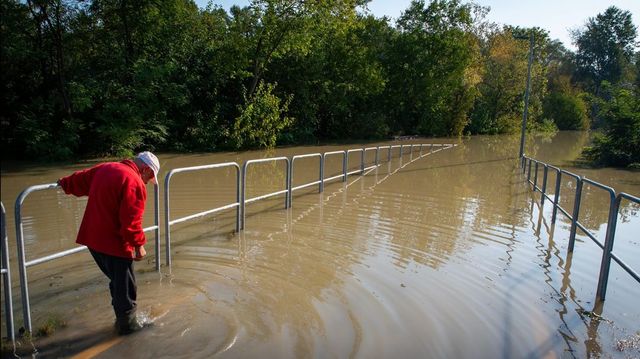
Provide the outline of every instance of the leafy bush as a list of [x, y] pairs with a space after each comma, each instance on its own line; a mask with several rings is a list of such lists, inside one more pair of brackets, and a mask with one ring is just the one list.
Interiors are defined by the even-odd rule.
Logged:
[[603, 102], [599, 114], [604, 119], [605, 127], [602, 133], [598, 133], [594, 138], [592, 146], [585, 149], [583, 153], [587, 158], [598, 164], [603, 165], [637, 167], [640, 162], [640, 103], [639, 94], [626, 89], [618, 88], [608, 89], [611, 100], [607, 102]]
[[578, 96], [566, 93], [558, 92], [552, 92], [545, 98], [544, 105], [544, 116], [549, 119], [553, 120], [560, 130], [587, 130], [589, 127], [589, 122], [587, 114], [587, 107], [584, 101]]
[[269, 148], [274, 147], [279, 134], [293, 123], [293, 118], [286, 116], [292, 96], [287, 97], [284, 101], [274, 94], [275, 84], [266, 84], [262, 81], [258, 86], [253, 97], [248, 97], [245, 92], [244, 99], [244, 104], [239, 108], [240, 114], [235, 120], [231, 137], [232, 145], [236, 148], [262, 147]]
[[530, 129], [535, 132], [538, 133], [554, 134], [558, 131], [558, 127], [554, 121], [547, 119], [545, 119], [541, 122], [535, 122], [531, 124]]

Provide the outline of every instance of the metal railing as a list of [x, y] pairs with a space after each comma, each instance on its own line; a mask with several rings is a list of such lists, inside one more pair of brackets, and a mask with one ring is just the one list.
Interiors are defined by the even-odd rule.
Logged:
[[[421, 156], [424, 147], [429, 146], [429, 153], [434, 153], [447, 148], [453, 148], [454, 144], [417, 144], [413, 145], [393, 145], [372, 147], [293, 156], [291, 160], [286, 157], [281, 157], [251, 160], [245, 162], [240, 173], [239, 164], [232, 162], [174, 169], [165, 176], [165, 222], [166, 260], [167, 266], [171, 266], [171, 226], [177, 224], [236, 207], [236, 232], [245, 228], [246, 204], [284, 194], [285, 198], [285, 209], [291, 207], [293, 191], [319, 184], [319, 192], [323, 192], [325, 183], [341, 178], [344, 183], [349, 175], [361, 173], [379, 166], [381, 150], [388, 150], [387, 161], [391, 161], [393, 149], [399, 149], [399, 157], [403, 156], [405, 148], [409, 148], [412, 155], [415, 147], [419, 147]], [[173, 176], [178, 173], [199, 171], [233, 166], [236, 170], [236, 202], [180, 218], [171, 220], [170, 215], [170, 183]], [[31, 312], [28, 283], [27, 268], [86, 250], [86, 246], [80, 246], [27, 261], [25, 251], [22, 212], [23, 203], [31, 193], [59, 188], [57, 183], [46, 184], [31, 186], [22, 191], [15, 202], [16, 241], [17, 245], [23, 317], [26, 331], [32, 332]], [[264, 195], [246, 199], [246, 181], [248, 168], [250, 164], [282, 161], [286, 162], [285, 175], [285, 189]], [[14, 340], [14, 324], [9, 264], [4, 206], [2, 204], [2, 273], [4, 277], [7, 332], [10, 338]], [[319, 179], [293, 188], [292, 183], [295, 160], [309, 157], [319, 157]], [[155, 225], [143, 229], [144, 232], [155, 231], [155, 263], [156, 271], [160, 271], [160, 230], [159, 187], [157, 183], [154, 187], [154, 215]], [[328, 156], [342, 155], [342, 174], [325, 178], [323, 174]], [[348, 172], [348, 154], [360, 152], [360, 169]], [[375, 150], [375, 164], [366, 167], [365, 158], [366, 153]], [[440, 149], [432, 152], [434, 147], [440, 147]]]
[[346, 151], [342, 150], [344, 151], [335, 151], [327, 152], [323, 153], [323, 168], [326, 168], [326, 159], [328, 156], [335, 155], [339, 154], [342, 155], [342, 161], [343, 165], [342, 174], [335, 176], [323, 179], [323, 183], [331, 181], [335, 179], [342, 178], [342, 182], [345, 182], [347, 177], [346, 173], [347, 165], [347, 161], [346, 157], [347, 155]]
[[[28, 285], [27, 268], [86, 250], [87, 246], [81, 246], [27, 261], [26, 256], [24, 242], [24, 232], [21, 213], [23, 204], [28, 195], [34, 192], [58, 188], [57, 182], [48, 184], [37, 185], [29, 187], [21, 192], [15, 203], [15, 213], [16, 235], [18, 254], [18, 266], [20, 277], [21, 293], [23, 309], [23, 315], [25, 328], [28, 332], [32, 332], [31, 314]], [[160, 269], [159, 250], [159, 187], [156, 183], [154, 186], [154, 193], [155, 225], [143, 229], [144, 232], [155, 230], [155, 240], [156, 270]]]
[[0, 229], [2, 238], [1, 243], [1, 249], [2, 255], [0, 272], [2, 277], [4, 288], [5, 313], [4, 317], [6, 322], [7, 338], [13, 342], [15, 338], [14, 328], [12, 295], [10, 267], [8, 249], [8, 239], [6, 223], [6, 213], [4, 205], [0, 200], [1, 212], [1, 229]]
[[[414, 147], [419, 147], [422, 154], [422, 147], [429, 146], [430, 150], [435, 146], [440, 146], [441, 149], [454, 147], [454, 144], [421, 144], [419, 145], [407, 145], [383, 146], [317, 153], [306, 154], [293, 156], [292, 158], [282, 157], [249, 160], [244, 163], [241, 174], [241, 186], [236, 178], [237, 193], [241, 193], [237, 202], [174, 220], [170, 220], [170, 208], [169, 201], [170, 179], [173, 174], [181, 172], [188, 172], [221, 167], [232, 166], [239, 168], [236, 162], [183, 168], [177, 168], [168, 173], [165, 179], [165, 212], [166, 264], [171, 267], [171, 240], [170, 229], [171, 225], [198, 218], [238, 206], [238, 211], [236, 223], [236, 231], [244, 230], [246, 223], [246, 204], [285, 194], [285, 209], [292, 207], [293, 192], [302, 189], [317, 185], [319, 193], [323, 192], [325, 183], [341, 178], [344, 183], [348, 175], [358, 174], [378, 166], [380, 150], [388, 149], [388, 158], [390, 162], [393, 148], [398, 148], [402, 157], [404, 147], [410, 147], [412, 153]], [[249, 166], [256, 163], [278, 162], [283, 160], [286, 164], [285, 171], [285, 189], [256, 197], [247, 199], [246, 194], [247, 188], [246, 179]], [[293, 187], [293, 181], [296, 159], [319, 158], [319, 169], [318, 180]], [[342, 174], [325, 178], [324, 172], [328, 156], [340, 155], [342, 159]], [[360, 152], [360, 169], [348, 172], [348, 154]], [[366, 166], [365, 159], [365, 152], [375, 150], [375, 165]]]
[[[521, 163], [523, 174], [527, 171], [527, 181], [532, 184], [534, 191], [541, 191], [541, 201], [543, 205], [545, 198], [553, 202], [552, 223], [555, 223], [558, 210], [571, 221], [570, 233], [568, 247], [568, 253], [573, 253], [577, 229], [579, 229], [597, 245], [603, 250], [596, 295], [599, 300], [605, 301], [611, 259], [615, 260], [630, 276], [640, 283], [640, 275], [614, 253], [613, 249], [616, 232], [617, 220], [621, 201], [625, 199], [640, 204], [640, 198], [626, 193], [616, 194], [613, 188], [564, 170], [523, 155]], [[606, 192], [609, 198], [609, 210], [604, 244], [580, 222], [579, 218], [583, 188], [585, 183]], [[562, 176], [567, 175], [576, 181], [576, 188], [572, 215], [559, 205]], [[555, 192], [552, 199], [547, 193], [547, 182], [549, 168], [556, 172]], [[541, 182], [542, 187], [538, 186], [538, 174], [540, 165], [543, 167], [543, 178]], [[534, 178], [531, 180], [532, 165], [534, 169]]]
[[[164, 198], [165, 220], [165, 237], [166, 259], [166, 265], [171, 267], [171, 242], [170, 237], [171, 233], [170, 228], [172, 225], [203, 217], [207, 215], [222, 211], [227, 209], [236, 208], [236, 231], [240, 230], [241, 213], [240, 198], [240, 166], [235, 162], [223, 163], [173, 169], [165, 176], [165, 194]], [[173, 176], [179, 173], [192, 172], [227, 167], [234, 167], [236, 170], [236, 202], [220, 207], [172, 220], [170, 218], [170, 183]]]
[[[289, 201], [289, 207], [291, 206], [292, 198], [292, 193], [297, 190], [306, 188], [318, 184], [318, 193], [322, 193], [324, 188], [324, 155], [320, 153], [311, 153], [313, 154], [297, 155], [292, 157], [290, 169], [291, 171], [289, 178], [291, 182], [288, 186], [290, 188]], [[312, 182], [293, 187], [293, 177], [295, 165], [295, 161], [298, 159], [313, 158], [318, 156], [319, 160], [319, 176], [317, 181]]]
[[[246, 209], [246, 204], [280, 195], [285, 193], [285, 209], [289, 208], [290, 204], [291, 189], [290, 186], [290, 176], [291, 172], [290, 167], [290, 160], [286, 157], [277, 157], [271, 158], [249, 160], [244, 163], [242, 173], [241, 208], [241, 224], [240, 228], [241, 230], [245, 228]], [[248, 166], [257, 163], [274, 162], [276, 161], [284, 161], [286, 165], [285, 170], [285, 189], [283, 190], [252, 198], [246, 200], [246, 177]]]

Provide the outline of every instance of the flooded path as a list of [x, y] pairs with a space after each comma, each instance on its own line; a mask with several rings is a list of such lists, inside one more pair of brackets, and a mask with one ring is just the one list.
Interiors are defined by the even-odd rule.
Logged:
[[[287, 358], [310, 357], [407, 358], [640, 357], [640, 285], [613, 262], [606, 303], [594, 302], [602, 250], [579, 231], [573, 255], [566, 256], [570, 222], [563, 216], [552, 226], [550, 205], [540, 206], [540, 192], [533, 193], [517, 166], [518, 137], [495, 136], [460, 140], [455, 148], [416, 159], [416, 154], [397, 157], [362, 176], [350, 176], [346, 182], [328, 182], [320, 195], [315, 186], [295, 192], [291, 209], [285, 210], [283, 196], [247, 205], [246, 229], [236, 234], [234, 209], [172, 227], [172, 269], [154, 273], [153, 234], [147, 233], [149, 259], [137, 265], [139, 309], [155, 326], [125, 338], [112, 334], [113, 317], [106, 281], [86, 252], [28, 269], [34, 329], [49, 318], [61, 318], [68, 324], [50, 337], [34, 341], [40, 357], [82, 357]], [[85, 203], [54, 190], [31, 195], [24, 205], [26, 251], [31, 259], [73, 247]], [[581, 133], [561, 133], [553, 138], [533, 138], [527, 145], [527, 154], [636, 196], [640, 194], [640, 173], [618, 170], [588, 170], [570, 167], [588, 138]], [[225, 169], [174, 177], [171, 193], [172, 219], [235, 202], [235, 172]], [[22, 323], [12, 206], [19, 192], [30, 185], [50, 182], [90, 163], [69, 166], [8, 169], [2, 172], [2, 200], [10, 213], [8, 218], [16, 320]], [[160, 154], [161, 178], [173, 168], [268, 157], [293, 155], [361, 147], [362, 146], [291, 147], [272, 151], [191, 155]], [[640, 270], [640, 208], [626, 203], [619, 222], [615, 249], [634, 270]], [[282, 189], [284, 177], [281, 165], [252, 166], [248, 179], [249, 198]], [[608, 205], [598, 192], [587, 187], [580, 217], [585, 226], [604, 239]], [[293, 186], [315, 181], [318, 173], [318, 159], [296, 161]], [[571, 182], [563, 183], [562, 206], [572, 209]], [[338, 157], [327, 162], [326, 177], [338, 174], [342, 165]], [[152, 226], [152, 197], [150, 193], [144, 226]], [[449, 140], [417, 140], [413, 143], [443, 143]], [[359, 166], [352, 155], [350, 169]]]

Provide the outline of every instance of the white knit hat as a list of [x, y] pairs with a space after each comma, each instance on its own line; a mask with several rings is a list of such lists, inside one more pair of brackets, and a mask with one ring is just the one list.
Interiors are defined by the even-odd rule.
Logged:
[[160, 167], [159, 161], [157, 157], [152, 153], [148, 151], [145, 151], [140, 153], [135, 157], [138, 159], [145, 163], [145, 164], [151, 168], [154, 174], [153, 184], [154, 183], [158, 184], [157, 183], [157, 177]]

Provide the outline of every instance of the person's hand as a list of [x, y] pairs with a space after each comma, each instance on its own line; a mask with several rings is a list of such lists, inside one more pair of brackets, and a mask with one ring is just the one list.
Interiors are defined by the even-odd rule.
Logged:
[[135, 256], [134, 260], [137, 261], [139, 261], [143, 259], [146, 255], [146, 251], [143, 245], [138, 247], [135, 247]]

